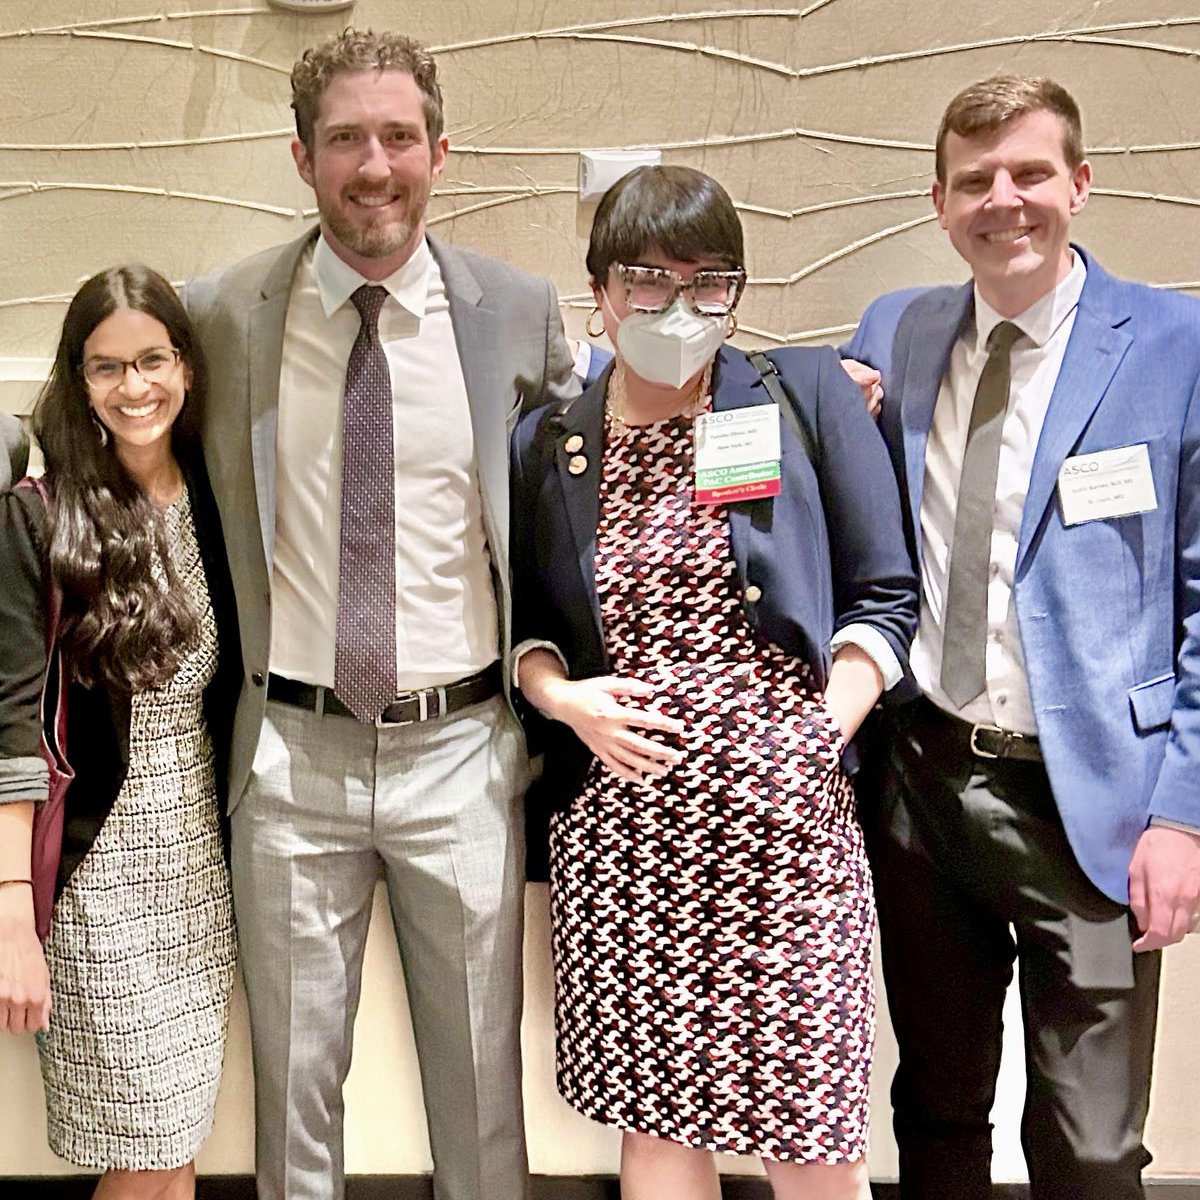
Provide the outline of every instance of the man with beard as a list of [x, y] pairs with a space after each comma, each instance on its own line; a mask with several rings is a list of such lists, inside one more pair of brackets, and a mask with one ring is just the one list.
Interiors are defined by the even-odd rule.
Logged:
[[212, 385], [204, 446], [225, 532], [240, 616], [245, 675], [237, 713], [230, 777], [234, 886], [252, 1030], [256, 1085], [258, 1189], [263, 1200], [329, 1200], [344, 1195], [343, 1097], [375, 881], [386, 882], [412, 1012], [439, 1200], [518, 1200], [527, 1194], [519, 1047], [523, 840], [520, 802], [527, 768], [522, 735], [506, 700], [502, 666], [509, 648], [507, 432], [522, 410], [576, 390], [551, 284], [425, 236], [424, 209], [448, 154], [434, 60], [403, 36], [349, 31], [305, 53], [292, 72], [296, 167], [317, 196], [319, 229], [188, 286], [184, 297], [209, 355]]

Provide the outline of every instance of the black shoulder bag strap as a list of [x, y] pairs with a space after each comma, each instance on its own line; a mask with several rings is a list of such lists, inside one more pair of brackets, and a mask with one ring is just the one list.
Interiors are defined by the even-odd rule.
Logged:
[[776, 365], [766, 353], [760, 351], [749, 354], [749, 361], [759, 373], [772, 401], [777, 404], [799, 439], [819, 481], [821, 462], [819, 440], [799, 406], [789, 394]]

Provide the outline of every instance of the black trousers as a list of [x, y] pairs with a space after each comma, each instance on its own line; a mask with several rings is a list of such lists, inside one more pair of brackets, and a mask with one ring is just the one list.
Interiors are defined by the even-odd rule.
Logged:
[[1042, 764], [978, 759], [950, 733], [953, 722], [924, 700], [894, 715], [883, 734], [884, 750], [860, 781], [860, 808], [875, 878], [886, 988], [901, 1058], [891, 1091], [903, 1200], [988, 1200], [991, 1194], [991, 1112], [1001, 1051], [1003, 1002], [1017, 962], [1025, 1038], [1027, 1090], [1021, 1133], [1034, 1200], [1134, 1200], [1143, 1196], [1141, 1173], [1150, 1158], [1141, 1139], [1148, 1106], [1160, 963], [1159, 953], [1133, 954], [1130, 912], [1100, 893], [1080, 870], [1066, 838]]

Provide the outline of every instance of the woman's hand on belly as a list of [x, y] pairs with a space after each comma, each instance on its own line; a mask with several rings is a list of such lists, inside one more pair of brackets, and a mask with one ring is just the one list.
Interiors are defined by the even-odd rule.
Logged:
[[560, 679], [551, 684], [544, 709], [553, 719], [564, 722], [609, 769], [627, 781], [640, 782], [661, 776], [684, 759], [684, 752], [635, 731], [641, 729], [676, 735], [684, 733], [684, 723], [647, 706], [656, 692], [652, 685], [633, 679], [605, 676], [575, 681]]
[[640, 680], [607, 676], [576, 680], [567, 679], [561, 662], [547, 651], [535, 649], [522, 656], [519, 671], [520, 687], [526, 698], [548, 717], [566, 724], [605, 766], [624, 779], [635, 783], [661, 776], [684, 759], [684, 752], [636, 731], [643, 730], [678, 736], [685, 732], [683, 723], [648, 706], [657, 689]]

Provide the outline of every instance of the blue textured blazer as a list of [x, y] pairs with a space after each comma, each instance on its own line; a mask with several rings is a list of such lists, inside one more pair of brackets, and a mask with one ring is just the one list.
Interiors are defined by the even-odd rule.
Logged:
[[[1031, 696], [1052, 790], [1073, 850], [1086, 873], [1109, 897], [1128, 902], [1128, 868], [1136, 842], [1152, 816], [1200, 827], [1200, 301], [1116, 279], [1077, 247], [1088, 271], [1078, 311], [1038, 444], [1028, 487], [1015, 566], [1014, 595]], [[845, 352], [883, 371], [885, 395], [881, 424], [905, 500], [906, 531], [917, 563], [927, 440], [939, 388], [957, 337], [973, 320], [973, 287], [969, 284], [886, 295], [872, 304]], [[1064, 526], [1056, 495], [1057, 474], [1068, 456], [1143, 444], [1148, 448], [1158, 507], [1146, 513]]]
[[[731, 544], [748, 621], [757, 636], [812, 665], [818, 686], [824, 687], [830, 664], [830, 639], [836, 630], [856, 622], [877, 628], [904, 666], [917, 618], [915, 579], [903, 538], [899, 497], [883, 442], [867, 413], [859, 388], [848, 379], [833, 349], [793, 349], [773, 354], [786, 388], [818, 437], [820, 462], [816, 469], [787, 421], [781, 421], [782, 493], [775, 498], [731, 504], [728, 508]], [[552, 642], [563, 652], [573, 679], [605, 674], [609, 669], [594, 574], [608, 371], [574, 401], [533, 411], [519, 421], [512, 438], [514, 645], [530, 637]], [[593, 755], [560, 723], [539, 730], [534, 720], [530, 740], [545, 753], [544, 771], [530, 802], [561, 809], [580, 791]], [[742, 352], [726, 347], [717, 354], [713, 379], [713, 408], [718, 411], [772, 402], [758, 373]], [[587, 470], [571, 475], [565, 442], [574, 435], [580, 436]], [[753, 602], [743, 594], [753, 584], [762, 594]]]

